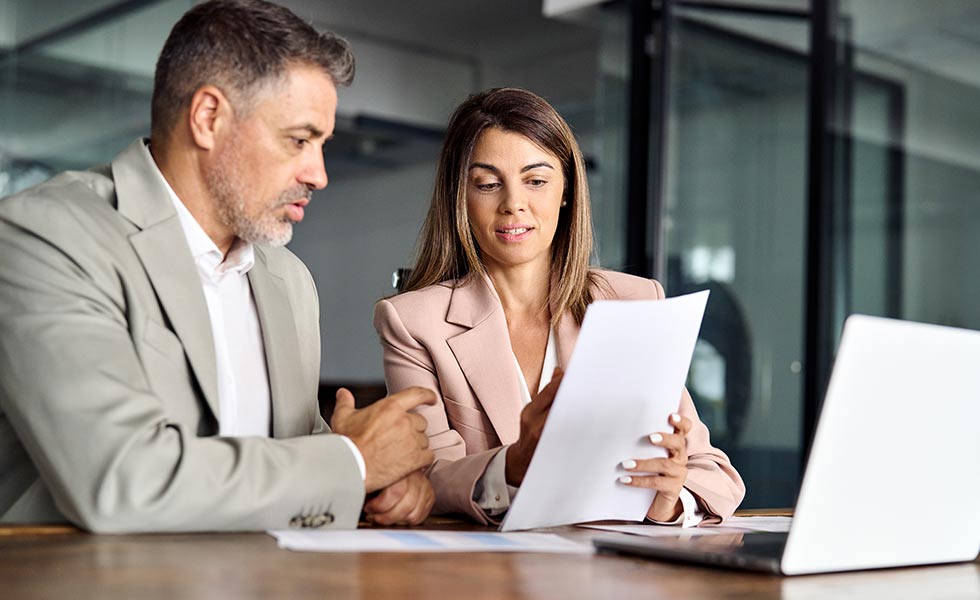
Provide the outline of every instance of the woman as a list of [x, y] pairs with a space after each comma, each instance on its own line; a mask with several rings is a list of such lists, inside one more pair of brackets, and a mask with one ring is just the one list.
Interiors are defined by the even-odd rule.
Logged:
[[[439, 402], [421, 408], [436, 461], [427, 473], [436, 495], [434, 513], [462, 512], [487, 525], [506, 510], [525, 473], [565, 365], [569, 359], [587, 306], [598, 299], [662, 299], [665, 293], [658, 282], [589, 267], [593, 240], [587, 183], [582, 155], [568, 125], [546, 101], [522, 89], [493, 89], [471, 97], [459, 107], [451, 119], [438, 168], [432, 201], [420, 238], [417, 260], [402, 294], [377, 303], [374, 321], [384, 349], [385, 376], [390, 394], [414, 385], [434, 389]], [[732, 514], [744, 495], [743, 483], [725, 454], [711, 446], [707, 429], [700, 421], [688, 392], [684, 390], [678, 410], [660, 432], [651, 432], [650, 443], [667, 449], [667, 459], [624, 458], [622, 465], [610, 465], [610, 473], [625, 469], [621, 484], [658, 490], [647, 516], [653, 522], [690, 525], [720, 520]]]

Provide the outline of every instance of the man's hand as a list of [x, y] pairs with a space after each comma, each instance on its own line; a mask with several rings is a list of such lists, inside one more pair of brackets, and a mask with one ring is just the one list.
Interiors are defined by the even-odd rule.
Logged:
[[507, 451], [505, 467], [505, 477], [506, 483], [512, 486], [519, 486], [522, 482], [538, 442], [550, 409], [564, 373], [561, 369], [556, 368], [552, 379], [531, 402], [521, 411], [519, 439]]
[[380, 494], [364, 504], [364, 510], [368, 521], [380, 525], [419, 525], [427, 518], [435, 502], [435, 493], [428, 479], [422, 471], [415, 471], [406, 477], [383, 489]]
[[432, 463], [435, 455], [428, 448], [428, 439], [425, 433], [426, 421], [422, 416], [407, 412], [423, 404], [434, 404], [437, 398], [432, 391], [424, 388], [413, 387], [378, 401], [363, 409], [355, 409], [354, 396], [344, 387], [337, 391], [335, 409], [330, 424], [332, 432], [344, 435], [351, 439], [361, 453], [366, 465], [365, 490], [369, 493], [385, 488]]

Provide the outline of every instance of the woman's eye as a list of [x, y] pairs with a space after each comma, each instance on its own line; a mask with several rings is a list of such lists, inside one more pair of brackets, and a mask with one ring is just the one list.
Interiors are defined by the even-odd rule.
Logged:
[[545, 186], [543, 185], [547, 184], [547, 180], [541, 179], [532, 179], [528, 181], [528, 183], [531, 187], [536, 187], [534, 188]]
[[478, 190], [483, 191], [492, 191], [498, 188], [500, 184], [497, 182], [492, 182], [490, 183], [476, 183], [475, 186]]

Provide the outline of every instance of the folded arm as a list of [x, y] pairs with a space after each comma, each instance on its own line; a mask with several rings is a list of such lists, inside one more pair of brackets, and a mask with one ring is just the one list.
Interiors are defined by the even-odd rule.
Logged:
[[[0, 416], [8, 419], [62, 513], [73, 522], [90, 530], [104, 532], [225, 530], [257, 530], [288, 527], [293, 520], [327, 515], [334, 527], [355, 527], [365, 491], [355, 458], [340, 436], [324, 435], [288, 439], [199, 437], [170, 412], [192, 410], [193, 404], [160, 396], [151, 386], [143, 367], [148, 353], [159, 352], [150, 345], [136, 342], [132, 332], [144, 324], [132, 322], [125, 276], [113, 270], [112, 260], [73, 256], [48, 241], [10, 222], [0, 220]], [[174, 375], [187, 377], [187, 366], [171, 360]], [[153, 360], [168, 361], [162, 353]]]
[[443, 398], [431, 355], [410, 333], [390, 302], [383, 300], [376, 305], [374, 321], [383, 349], [385, 378], [389, 394], [414, 386], [424, 387], [433, 390], [437, 397], [436, 404], [418, 407], [417, 412], [426, 418], [430, 449], [434, 451], [436, 459], [426, 472], [435, 492], [434, 514], [458, 513], [468, 515], [483, 524], [490, 524], [487, 514], [474, 498], [474, 493], [490, 462], [501, 448], [496, 448], [468, 455], [466, 445], [459, 433], [450, 427]]

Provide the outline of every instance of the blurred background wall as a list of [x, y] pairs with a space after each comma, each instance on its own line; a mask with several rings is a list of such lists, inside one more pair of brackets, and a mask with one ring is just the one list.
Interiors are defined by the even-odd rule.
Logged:
[[[417, 232], [426, 209], [442, 135], [451, 110], [470, 93], [494, 86], [523, 86], [549, 99], [570, 122], [586, 153], [599, 244], [596, 263], [663, 279], [670, 295], [707, 288], [713, 292], [688, 383], [716, 444], [730, 453], [749, 484], [745, 506], [790, 506], [795, 500], [802, 458], [821, 396], [805, 377], [826, 375], [814, 365], [814, 353], [832, 356], [844, 317], [855, 311], [980, 329], [980, 94], [980, 3], [970, 0], [727, 0], [723, 1], [457, 0], [291, 0], [283, 2], [299, 15], [349, 38], [357, 58], [357, 80], [341, 94], [336, 137], [324, 149], [330, 185], [316, 196], [290, 247], [309, 265], [320, 291], [324, 385], [359, 385], [371, 395], [383, 384], [381, 354], [371, 322], [374, 301], [392, 293], [392, 272], [410, 266]], [[0, 197], [61, 171], [105, 162], [149, 129], [149, 102], [155, 58], [172, 24], [194, 3], [189, 0], [0, 0]], [[811, 160], [820, 141], [830, 150], [828, 163]], [[814, 253], [826, 257], [813, 279]], [[819, 97], [825, 83], [833, 94]]]

